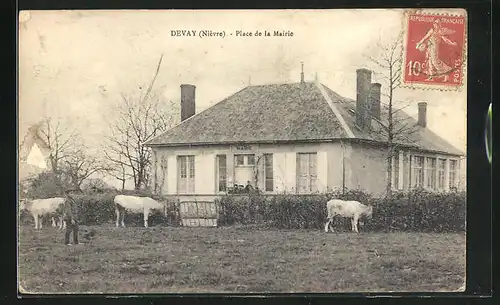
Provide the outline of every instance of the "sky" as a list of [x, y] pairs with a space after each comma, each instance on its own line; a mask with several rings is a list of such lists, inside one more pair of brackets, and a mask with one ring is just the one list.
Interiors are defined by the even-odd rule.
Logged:
[[[176, 104], [180, 104], [180, 84], [192, 84], [196, 86], [196, 111], [199, 112], [249, 85], [299, 82], [302, 61], [306, 81], [313, 81], [316, 75], [321, 82], [342, 96], [355, 99], [355, 69], [365, 67], [371, 68], [364, 55], [377, 56], [376, 41], [387, 42], [394, 38], [402, 27], [402, 10], [392, 10], [230, 11], [39, 11], [21, 12], [19, 28], [19, 137], [23, 136], [28, 127], [45, 116], [58, 117], [73, 127], [78, 129], [87, 145], [97, 151], [103, 134], [107, 132], [106, 118], [112, 114], [112, 107], [121, 101], [121, 94], [139, 94], [144, 91], [154, 75], [159, 59], [163, 53], [163, 61], [153, 90]], [[444, 92], [435, 90], [397, 89], [396, 99], [410, 105], [405, 110], [414, 117], [417, 112], [417, 101], [428, 101], [428, 127], [460, 149], [466, 150], [466, 91]], [[171, 35], [174, 30], [201, 30], [224, 31], [225, 37], [175, 37]], [[251, 33], [276, 30], [293, 32], [293, 37], [236, 37], [237, 30]], [[372, 81], [377, 81], [377, 73]]]

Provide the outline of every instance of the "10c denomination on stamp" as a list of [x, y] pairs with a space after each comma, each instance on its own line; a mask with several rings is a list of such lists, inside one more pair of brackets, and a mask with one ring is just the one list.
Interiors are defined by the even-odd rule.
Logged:
[[417, 12], [419, 13], [405, 13], [405, 27], [403, 47], [402, 81], [404, 86], [411, 87], [445, 89], [455, 89], [460, 88], [463, 84], [463, 78], [466, 50], [465, 46], [466, 42], [466, 17], [457, 15], [447, 15]]

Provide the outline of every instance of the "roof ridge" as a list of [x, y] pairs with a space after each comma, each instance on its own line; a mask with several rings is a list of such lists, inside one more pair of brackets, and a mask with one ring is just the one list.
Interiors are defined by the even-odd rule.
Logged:
[[355, 137], [352, 131], [348, 125], [343, 118], [342, 115], [333, 102], [323, 87], [325, 86], [318, 81], [316, 83], [317, 88], [320, 92], [332, 111], [337, 118], [339, 122], [350, 139], [351, 138], [355, 138]]
[[273, 86], [281, 86], [292, 85], [309, 84], [314, 84], [314, 82], [312, 81], [305, 81], [303, 82], [298, 82], [282, 83], [284, 82], [278, 83], [265, 83], [261, 84], [249, 85], [248, 88], [255, 87]]

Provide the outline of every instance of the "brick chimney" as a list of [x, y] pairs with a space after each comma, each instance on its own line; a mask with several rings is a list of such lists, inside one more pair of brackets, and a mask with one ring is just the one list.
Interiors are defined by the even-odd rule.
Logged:
[[181, 122], [194, 115], [195, 113], [195, 91], [196, 87], [193, 85], [187, 84], [183, 84], [179, 87], [181, 87]]
[[379, 83], [372, 83], [371, 86], [370, 96], [371, 110], [371, 116], [380, 120], [381, 108], [380, 104], [381, 98], [381, 84]]
[[356, 80], [356, 123], [361, 129], [365, 129], [367, 125], [367, 114], [369, 115], [369, 112], [367, 113], [367, 109], [372, 108], [369, 105], [369, 94], [371, 86], [371, 71], [367, 69], [364, 68], [356, 70], [357, 77]]
[[426, 121], [427, 103], [425, 102], [419, 102], [418, 105], [418, 125], [425, 128], [426, 126]]

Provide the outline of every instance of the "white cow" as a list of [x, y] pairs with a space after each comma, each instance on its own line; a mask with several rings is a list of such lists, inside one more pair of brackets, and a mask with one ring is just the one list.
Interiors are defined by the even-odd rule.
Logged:
[[122, 195], [117, 195], [114, 199], [115, 208], [116, 216], [116, 227], [120, 227], [125, 227], [124, 223], [124, 219], [125, 211], [129, 211], [133, 213], [143, 213], [144, 217], [144, 227], [148, 227], [148, 218], [153, 210], [163, 210], [163, 205], [155, 200], [149, 197], [142, 197]]
[[46, 215], [50, 215], [51, 217], [53, 227], [58, 227], [59, 229], [63, 229], [65, 225], [58, 212], [59, 208], [62, 207], [65, 201], [65, 198], [55, 197], [57, 198], [37, 199], [32, 200], [22, 199], [20, 201], [20, 210], [26, 210], [33, 216], [35, 224], [35, 229], [42, 229], [42, 222], [40, 218]]
[[357, 201], [346, 201], [338, 199], [332, 199], [326, 203], [328, 215], [327, 218], [327, 222], [325, 225], [325, 232], [328, 232], [329, 228], [334, 216], [339, 215], [339, 216], [351, 218], [352, 231], [358, 233], [358, 222], [360, 217], [363, 216], [371, 217], [373, 212], [373, 207], [371, 206], [364, 205]]

